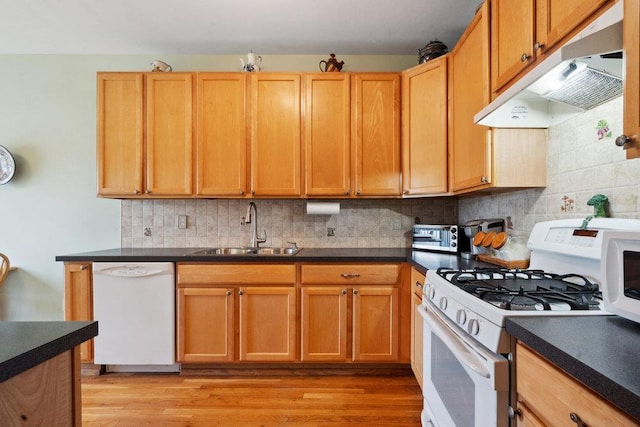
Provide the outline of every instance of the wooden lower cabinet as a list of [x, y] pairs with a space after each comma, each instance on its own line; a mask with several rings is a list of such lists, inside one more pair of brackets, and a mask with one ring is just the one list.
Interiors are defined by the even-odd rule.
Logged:
[[638, 423], [610, 403], [603, 399], [523, 344], [518, 343], [516, 349], [516, 371], [518, 410], [517, 426], [521, 427], [526, 426], [545, 426], [574, 425], [599, 426], [638, 426]]
[[[93, 320], [93, 297], [92, 274], [92, 262], [64, 262], [65, 285], [64, 294], [64, 320], [69, 321], [89, 321]], [[80, 361], [83, 363], [93, 363], [93, 339], [80, 343]]]
[[348, 349], [348, 344], [350, 340], [348, 336], [348, 289], [340, 286], [322, 286], [318, 287], [302, 287], [301, 292], [301, 361], [347, 361], [349, 356]]
[[400, 264], [306, 264], [301, 267], [301, 361], [348, 362], [396, 362], [400, 360], [400, 271]]
[[220, 287], [208, 288], [190, 287], [192, 288], [179, 288], [177, 293], [178, 321], [178, 361], [190, 363], [207, 362], [229, 362], [234, 360], [234, 314], [235, 296], [233, 288]]
[[411, 269], [411, 296], [412, 300], [411, 309], [411, 367], [417, 380], [422, 388], [423, 380], [423, 317], [418, 313], [418, 308], [422, 303], [422, 294], [426, 276], [414, 268]]
[[296, 289], [292, 287], [256, 287], [239, 288], [239, 340], [240, 348], [239, 361], [296, 361]]
[[296, 277], [296, 266], [291, 264], [177, 264], [177, 353], [178, 363], [204, 363], [246, 361], [260, 362], [283, 361], [294, 361], [296, 357], [296, 310], [297, 304], [295, 283]]
[[397, 361], [399, 354], [399, 311], [398, 288], [391, 286], [362, 286], [353, 290], [353, 361]]

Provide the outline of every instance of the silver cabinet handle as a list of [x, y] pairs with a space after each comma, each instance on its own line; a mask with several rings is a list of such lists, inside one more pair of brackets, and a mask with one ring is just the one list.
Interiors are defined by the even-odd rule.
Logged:
[[354, 295], [358, 295], [359, 293], [360, 292], [356, 289], [354, 289], [353, 292]]
[[85, 265], [81, 265], [80, 268], [81, 271], [83, 271], [87, 269], [87, 266]]
[[343, 295], [347, 295], [348, 292], [347, 289], [342, 289], [341, 294]]
[[341, 276], [342, 277], [346, 279], [352, 278], [356, 278], [360, 277], [360, 274], [358, 273], [342, 273]]
[[545, 46], [545, 44], [538, 42], [537, 41], [534, 45], [534, 50], [537, 51], [543, 49]]
[[238, 292], [239, 295], [244, 295], [244, 292], [241, 288]]
[[232, 295], [232, 291], [231, 290], [227, 290], [225, 294], [227, 295], [225, 296], [230, 296]]
[[422, 289], [424, 287], [423, 284], [417, 281], [415, 284], [416, 287], [420, 289]]
[[620, 147], [628, 148], [631, 142], [631, 138], [630, 138], [626, 135], [622, 135], [618, 136], [615, 141], [615, 144]]
[[527, 62], [530, 57], [527, 53], [523, 53], [520, 58], [521, 62]]
[[481, 178], [481, 182], [484, 183], [488, 183], [489, 181], [487, 177], [486, 176], [482, 176]]
[[579, 427], [586, 427], [586, 425], [576, 413], [572, 412], [571, 412], [569, 416], [571, 420], [572, 421]]

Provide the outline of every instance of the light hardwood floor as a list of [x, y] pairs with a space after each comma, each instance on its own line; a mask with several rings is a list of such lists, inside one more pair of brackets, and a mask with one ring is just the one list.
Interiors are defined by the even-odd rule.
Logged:
[[417, 381], [411, 376], [284, 376], [260, 378], [224, 378], [193, 375], [183, 376], [172, 374], [133, 374], [112, 373], [99, 376], [82, 376], [82, 408], [83, 426], [275, 426], [279, 425], [296, 426], [420, 426], [420, 414], [422, 407], [422, 395]]

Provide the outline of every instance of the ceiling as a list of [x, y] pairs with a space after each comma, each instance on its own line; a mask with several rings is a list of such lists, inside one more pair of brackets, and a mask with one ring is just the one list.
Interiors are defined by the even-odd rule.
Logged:
[[338, 55], [368, 55], [415, 54], [430, 41], [437, 39], [452, 49], [474, 14], [482, 0], [186, 0], [0, 0], [0, 54], [149, 54], [153, 53], [199, 55], [244, 53], [252, 50], [260, 54], [310, 54], [334, 52]]

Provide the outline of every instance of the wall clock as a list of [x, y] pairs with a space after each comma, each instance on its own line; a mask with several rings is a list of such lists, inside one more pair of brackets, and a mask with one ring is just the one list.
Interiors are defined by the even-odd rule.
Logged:
[[0, 185], [5, 184], [10, 181], [13, 177], [15, 172], [15, 161], [13, 157], [9, 151], [4, 147], [0, 145]]

